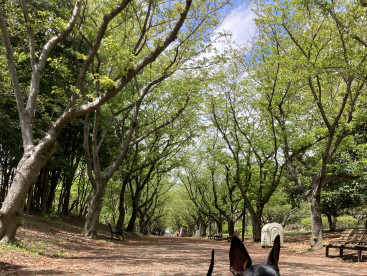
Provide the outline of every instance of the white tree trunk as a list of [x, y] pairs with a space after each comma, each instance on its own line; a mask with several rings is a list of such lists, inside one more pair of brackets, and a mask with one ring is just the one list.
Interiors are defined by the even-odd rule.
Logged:
[[312, 235], [310, 243], [311, 247], [316, 250], [321, 249], [323, 248], [322, 244], [323, 238], [323, 230], [321, 212], [320, 200], [320, 196], [312, 196], [314, 197], [308, 199], [310, 205], [311, 221], [311, 229]]

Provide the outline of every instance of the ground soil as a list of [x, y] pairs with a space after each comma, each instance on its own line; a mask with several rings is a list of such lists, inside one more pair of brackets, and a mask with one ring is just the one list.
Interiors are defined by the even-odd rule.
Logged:
[[[101, 225], [98, 239], [94, 240], [88, 239], [81, 235], [83, 224], [81, 220], [75, 218], [63, 217], [61, 222], [50, 222], [36, 215], [25, 216], [25, 223], [18, 229], [17, 236], [20, 241], [18, 246], [6, 246], [0, 247], [0, 275], [206, 275], [210, 262], [211, 250], [215, 248], [215, 263], [213, 275], [230, 275], [229, 268], [228, 252], [230, 243], [226, 241], [216, 241], [207, 239], [163, 236], [142, 236], [131, 234], [125, 235], [125, 241], [111, 240], [107, 226]], [[346, 256], [329, 258], [325, 257], [325, 249], [317, 251], [310, 251], [308, 246], [309, 234], [286, 236], [284, 240], [284, 245], [281, 249], [279, 267], [282, 276], [291, 275], [367, 275], [367, 255], [365, 251], [363, 261], [358, 263], [356, 251], [346, 251]], [[246, 238], [245, 244], [254, 264], [264, 263], [270, 250], [269, 248], [262, 248], [259, 243], [253, 243], [250, 238]], [[338, 237], [341, 233], [325, 233], [325, 240]], [[331, 254], [338, 255], [337, 251], [331, 250]]]

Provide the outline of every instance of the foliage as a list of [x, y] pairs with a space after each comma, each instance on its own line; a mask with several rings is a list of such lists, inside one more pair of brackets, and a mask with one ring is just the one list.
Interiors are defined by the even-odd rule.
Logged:
[[309, 210], [309, 206], [303, 201], [305, 200], [300, 200], [295, 206], [290, 201], [288, 197], [288, 191], [283, 187], [277, 192], [276, 192], [264, 209], [263, 216], [263, 224], [268, 223], [275, 222], [279, 223], [284, 227], [290, 224], [294, 225], [298, 225], [301, 221], [303, 219], [308, 217]]
[[338, 229], [356, 228], [358, 228], [358, 220], [350, 216], [340, 216], [342, 217], [338, 217], [336, 225]]
[[[96, 190], [94, 179], [104, 183], [105, 192], [101, 205], [100, 221], [106, 222], [139, 223], [142, 231], [157, 232], [167, 227], [174, 230], [184, 227], [188, 232], [209, 230], [209, 226], [227, 231], [232, 221], [236, 230], [240, 229], [244, 202], [251, 217], [261, 224], [274, 221], [284, 224], [303, 224], [309, 229], [311, 221], [306, 215], [305, 198], [311, 205], [320, 202], [322, 213], [329, 217], [338, 217], [337, 227], [356, 227], [356, 222], [349, 215], [361, 222], [366, 220], [367, 193], [366, 174], [366, 95], [366, 11], [355, 1], [252, 1], [258, 31], [252, 42], [244, 46], [229, 44], [222, 56], [201, 56], [211, 50], [215, 30], [221, 19], [221, 9], [228, 1], [194, 1], [183, 27], [169, 47], [146, 66], [136, 71], [137, 66], [155, 49], [160, 49], [184, 7], [181, 1], [133, 1], [109, 23], [96, 55], [84, 75], [80, 73], [98, 38], [97, 28], [117, 3], [113, 1], [83, 1], [83, 14], [70, 34], [51, 50], [40, 75], [34, 110], [29, 113], [29, 143], [23, 140], [12, 79], [7, 66], [5, 40], [0, 42], [0, 161], [1, 165], [0, 200], [1, 204], [12, 185], [17, 165], [23, 154], [25, 143], [35, 147], [54, 132], [58, 133], [58, 149], [34, 181], [34, 189], [28, 194], [31, 210], [46, 211], [45, 220], [60, 223], [60, 213], [84, 217]], [[69, 2], [40, 0], [27, 3], [28, 12], [22, 12], [19, 2], [11, 1], [1, 3], [9, 31], [21, 97], [26, 105], [31, 91], [32, 59], [28, 38], [34, 35], [35, 60], [39, 59], [44, 44], [67, 25], [72, 8]], [[89, 116], [57, 124], [62, 116], [67, 116], [76, 110]], [[91, 153], [89, 180], [87, 150]], [[247, 229], [259, 230], [254, 224]], [[328, 225], [322, 217], [323, 227]]]
[[53, 212], [52, 213], [46, 214], [44, 217], [44, 218], [46, 221], [58, 224], [60, 224], [62, 221], [59, 213]]
[[[341, 216], [337, 218], [336, 227], [336, 229], [342, 229], [353, 228], [357, 228], [358, 226], [358, 220], [350, 216]], [[306, 230], [310, 230], [311, 228], [311, 218], [305, 218], [301, 220], [300, 224], [303, 225]], [[323, 230], [328, 229], [328, 223], [327, 218], [323, 216], [322, 218], [323, 226]]]
[[[311, 205], [312, 219], [312, 246], [321, 246], [322, 238], [320, 198], [323, 189], [338, 180], [355, 179], [360, 172], [353, 164], [339, 166], [337, 171], [334, 166], [346, 150], [354, 148], [349, 139], [362, 128], [366, 122], [364, 106], [366, 100], [365, 79], [359, 75], [365, 75], [365, 52], [357, 40], [352, 39], [334, 19], [320, 7], [319, 3], [324, 1], [284, 1], [280, 0], [267, 4], [262, 1], [254, 1], [254, 11], [257, 15], [256, 23], [259, 29], [259, 35], [253, 46], [249, 61], [250, 68], [249, 74], [253, 79], [263, 106], [275, 121], [276, 133], [280, 134], [283, 154], [286, 161], [289, 174], [297, 189]], [[336, 11], [359, 10], [354, 1], [349, 1], [346, 6], [344, 1], [332, 1]], [[351, 29], [356, 28], [355, 12], [343, 13], [339, 16], [347, 21]], [[364, 16], [358, 12], [361, 22], [365, 20]]]
[[365, 186], [363, 182], [357, 180], [355, 181], [346, 182], [340, 183], [336, 183], [331, 187], [326, 188], [323, 194], [322, 201], [322, 213], [329, 214], [335, 217], [347, 212], [349, 208], [357, 207], [361, 205], [361, 202], [365, 202]]
[[[307, 218], [305, 218], [300, 221], [300, 225], [301, 225], [307, 230], [311, 230], [311, 218], [309, 217]], [[324, 230], [328, 229], [328, 225], [327, 218], [323, 216], [322, 219], [322, 225]]]

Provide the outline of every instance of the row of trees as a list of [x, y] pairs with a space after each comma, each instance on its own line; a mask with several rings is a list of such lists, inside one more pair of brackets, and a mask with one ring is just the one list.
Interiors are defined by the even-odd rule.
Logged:
[[[9, 161], [4, 174], [9, 174], [2, 185], [6, 194], [0, 212], [0, 240], [13, 243], [29, 188], [39, 179], [33, 193], [33, 202], [40, 201], [44, 211], [48, 209], [46, 198], [53, 199], [55, 186], [50, 185], [48, 192], [46, 187], [52, 178], [57, 184], [63, 176], [62, 204], [65, 212], [69, 207], [69, 195], [75, 172], [81, 173], [80, 155], [74, 149], [80, 150], [83, 145], [85, 167], [91, 186], [84, 232], [85, 236], [95, 236], [104, 194], [108, 182], [123, 164], [132, 171], [121, 171], [124, 176], [122, 187], [129, 185], [133, 203], [133, 217], [137, 211], [135, 198], [139, 198], [148, 182], [153, 178], [157, 181], [166, 170], [164, 157], [165, 151], [175, 151], [183, 142], [175, 139], [191, 136], [185, 128], [186, 121], [175, 122], [187, 107], [189, 100], [195, 99], [197, 79], [191, 77], [190, 84], [183, 87], [179, 84], [191, 75], [178, 74], [176, 79], [172, 75], [185, 69], [183, 65], [194, 58], [208, 46], [209, 36], [218, 22], [218, 10], [225, 4], [220, 1], [140, 1], [77, 1], [71, 6], [69, 2], [61, 4], [57, 1], [41, 1], [30, 4], [25, 1], [1, 2], [0, 23], [2, 39], [2, 68], [7, 68], [2, 76], [4, 103], [11, 112], [4, 114], [11, 122], [18, 112], [21, 136], [15, 142], [22, 141], [23, 154], [17, 146], [17, 154], [11, 155], [4, 147], [4, 165]], [[63, 174], [50, 165], [51, 172], [45, 166], [57, 150], [56, 141], [65, 129], [68, 123], [72, 132], [65, 133], [62, 142], [67, 144], [61, 150], [69, 155], [67, 159], [61, 157], [66, 164]], [[73, 119], [85, 115], [84, 122], [75, 120], [70, 124]], [[143, 149], [151, 155], [142, 157]], [[80, 208], [84, 199], [78, 199]], [[168, 130], [164, 133], [158, 133], [164, 128]], [[44, 177], [39, 177], [42, 168]]]
[[[214, 161], [221, 165], [221, 170], [208, 161], [205, 165], [207, 172], [197, 177], [190, 169], [181, 180], [188, 188], [189, 195], [198, 210], [215, 221], [227, 219], [230, 234], [233, 217], [237, 219], [240, 209], [232, 209], [240, 194], [251, 217], [254, 239], [259, 242], [264, 208], [276, 191], [283, 187], [287, 192], [291, 201], [306, 200], [309, 206], [312, 225], [311, 247], [320, 248], [322, 240], [322, 212], [328, 216], [331, 229], [335, 228], [335, 218], [349, 207], [360, 207], [358, 217], [364, 217], [366, 197], [365, 170], [366, 84], [366, 46], [363, 35], [366, 10], [358, 1], [279, 1], [271, 3], [253, 1], [252, 6], [255, 13], [258, 30], [256, 38], [243, 48], [232, 49], [226, 63], [210, 73], [211, 79], [206, 108], [209, 143], [206, 147]], [[222, 203], [232, 218], [215, 205], [221, 197], [216, 194], [221, 186], [225, 185], [229, 188], [221, 192], [223, 198], [232, 199], [229, 204]], [[221, 184], [216, 187], [213, 182], [214, 171], [221, 176], [216, 177]], [[201, 184], [201, 177], [205, 178], [206, 185]], [[233, 198], [231, 193], [237, 190], [237, 194]], [[205, 194], [210, 189], [210, 196]]]
[[[359, 169], [360, 158], [353, 160], [358, 151], [351, 154], [347, 149], [352, 147], [356, 148], [357, 144], [352, 138], [365, 127], [365, 89], [366, 79], [365, 52], [358, 41], [345, 32], [330, 14], [326, 13], [322, 5], [332, 5], [329, 3], [316, 1], [288, 2], [281, 1], [265, 8], [260, 5], [257, 11], [261, 45], [261, 51], [257, 51], [254, 57], [262, 60], [254, 78], [259, 79], [265, 106], [276, 124], [283, 150], [284, 158], [290, 176], [297, 188], [309, 203], [312, 223], [312, 233], [311, 246], [320, 247], [322, 240], [321, 199], [322, 189], [344, 179], [354, 179], [360, 177], [363, 170]], [[364, 19], [364, 8], [356, 2], [334, 2], [332, 8], [336, 11], [346, 10], [346, 14], [358, 16], [358, 20], [345, 18], [350, 28], [358, 28]]]
[[312, 223], [311, 246], [320, 247], [322, 240], [322, 213], [327, 214], [331, 226], [335, 224], [335, 217], [355, 206], [354, 215], [364, 220], [363, 210], [366, 206], [366, 187], [364, 171], [366, 112], [366, 57], [363, 22], [366, 12], [358, 1], [275, 1], [270, 4], [259, 0], [252, 3], [258, 30], [255, 38], [245, 46], [229, 43], [226, 53], [204, 58], [200, 55], [210, 49], [215, 38], [213, 31], [219, 23], [221, 8], [226, 5], [226, 1], [104, 1], [76, 1], [74, 5], [52, 1], [27, 3], [23, 0], [1, 3], [0, 24], [3, 41], [1, 48], [1, 141], [0, 238], [2, 242], [14, 241], [23, 209], [40, 211], [44, 214], [54, 211], [86, 217], [84, 236], [95, 237], [101, 216], [128, 231], [134, 231], [138, 220], [141, 232], [162, 231], [168, 216], [175, 228], [186, 225], [192, 232], [200, 227], [203, 236], [215, 222], [220, 233], [226, 220], [230, 236], [235, 232], [235, 224], [249, 213], [251, 220], [254, 240], [259, 241], [263, 222], [274, 220], [290, 221], [289, 214], [264, 214], [268, 205], [278, 201], [296, 207], [302, 201], [308, 201]]

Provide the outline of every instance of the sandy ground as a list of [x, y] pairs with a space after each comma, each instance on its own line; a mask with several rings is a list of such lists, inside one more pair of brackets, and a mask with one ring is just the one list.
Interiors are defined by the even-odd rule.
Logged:
[[[165, 236], [161, 237], [156, 236], [142, 237], [129, 234], [124, 241], [111, 240], [107, 228], [101, 227], [101, 234], [97, 240], [92, 240], [85, 238], [81, 235], [82, 223], [70, 218], [64, 218], [61, 224], [47, 222], [36, 216], [26, 217], [26, 223], [18, 231], [18, 235], [24, 248], [8, 247], [0, 247], [0, 275], [206, 275], [210, 262], [211, 250], [215, 248], [215, 263], [213, 275], [230, 275], [228, 254], [230, 243], [226, 241], [217, 241], [205, 239], [176, 237]], [[281, 247], [279, 266], [281, 275], [285, 276], [289, 275], [367, 275], [367, 252], [364, 253], [362, 262], [357, 262], [357, 256], [356, 251], [345, 251], [346, 256], [342, 258], [338, 257], [325, 258], [325, 250], [313, 251], [308, 250], [308, 235], [298, 235], [290, 237], [285, 237], [283, 249]], [[270, 250], [261, 247], [259, 243], [253, 243], [249, 237], [244, 242], [254, 264], [264, 263]], [[329, 234], [326, 239], [338, 236], [340, 234]], [[330, 254], [338, 255], [338, 251], [331, 249]]]

